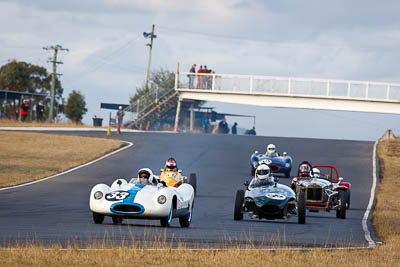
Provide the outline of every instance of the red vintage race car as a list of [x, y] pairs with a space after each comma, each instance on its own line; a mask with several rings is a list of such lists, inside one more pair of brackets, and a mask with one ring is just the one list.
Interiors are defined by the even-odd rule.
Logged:
[[[297, 193], [304, 191], [306, 198], [306, 208], [311, 212], [317, 212], [320, 210], [330, 211], [331, 210], [336, 210], [336, 217], [339, 218], [345, 219], [346, 215], [346, 211], [350, 206], [351, 183], [345, 182], [343, 178], [339, 176], [337, 168], [331, 165], [312, 165], [305, 161], [300, 164], [298, 175], [293, 178], [291, 186], [293, 190]], [[299, 171], [303, 165], [307, 165], [310, 171], [308, 175]]]

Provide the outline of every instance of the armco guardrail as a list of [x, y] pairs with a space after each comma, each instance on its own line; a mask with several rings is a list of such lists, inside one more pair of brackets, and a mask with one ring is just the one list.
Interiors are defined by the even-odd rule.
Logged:
[[205, 90], [212, 92], [233, 92], [255, 94], [269, 94], [287, 96], [303, 96], [346, 99], [396, 102], [400, 102], [400, 84], [390, 83], [337, 80], [317, 79], [297, 78], [291, 78], [263, 76], [220, 74], [211, 73], [203, 74], [181, 72], [176, 74], [176, 78], [175, 89], [179, 91], [192, 89]]

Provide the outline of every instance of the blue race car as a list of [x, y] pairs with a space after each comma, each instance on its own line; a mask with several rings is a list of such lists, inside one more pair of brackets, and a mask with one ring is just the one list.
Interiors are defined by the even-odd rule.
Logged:
[[268, 165], [273, 173], [282, 173], [287, 178], [289, 179], [292, 166], [292, 158], [285, 152], [280, 156], [275, 150], [275, 145], [271, 144], [267, 148], [267, 153], [261, 155], [257, 150], [252, 154], [250, 159], [251, 171], [251, 175], [254, 176], [256, 168], [263, 162]]

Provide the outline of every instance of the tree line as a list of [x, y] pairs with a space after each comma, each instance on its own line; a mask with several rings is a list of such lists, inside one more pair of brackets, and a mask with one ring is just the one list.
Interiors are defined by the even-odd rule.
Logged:
[[[44, 67], [21, 61], [16, 61], [14, 60], [0, 67], [0, 90], [5, 91], [9, 91], [25, 93], [29, 93], [46, 94], [45, 99], [33, 98], [33, 101], [37, 103], [39, 100], [43, 100], [45, 107], [45, 116], [47, 117], [49, 113], [50, 103], [51, 79], [51, 73], [48, 73]], [[65, 114], [65, 116], [73, 122], [80, 123], [84, 114], [87, 112], [86, 103], [82, 94], [78, 91], [74, 90], [70, 93], [66, 104], [63, 98], [64, 89], [58, 77], [56, 77], [55, 88], [54, 106], [59, 107], [52, 112], [56, 116], [61, 113]], [[20, 106], [23, 99], [6, 99], [2, 99], [1, 108], [7, 113], [9, 118], [17, 118]], [[35, 103], [29, 103], [32, 105]]]

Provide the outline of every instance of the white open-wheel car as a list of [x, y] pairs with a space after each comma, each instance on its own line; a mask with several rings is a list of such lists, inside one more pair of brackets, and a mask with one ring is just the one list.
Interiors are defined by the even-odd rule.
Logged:
[[181, 227], [189, 227], [192, 219], [192, 214], [194, 202], [194, 190], [192, 185], [186, 183], [182, 184], [178, 187], [172, 187], [168, 186], [163, 182], [159, 182], [153, 174], [151, 169], [145, 169], [151, 173], [148, 184], [140, 184], [138, 178], [133, 178], [128, 182], [124, 179], [118, 179], [113, 182], [111, 187], [105, 184], [98, 184], [91, 189], [90, 198], [90, 209], [93, 214], [93, 219], [96, 224], [101, 224], [104, 220], [105, 216], [110, 216], [114, 224], [120, 224], [124, 218], [131, 219], [155, 219], [160, 220], [161, 227], [168, 227], [173, 218], [179, 218]]

